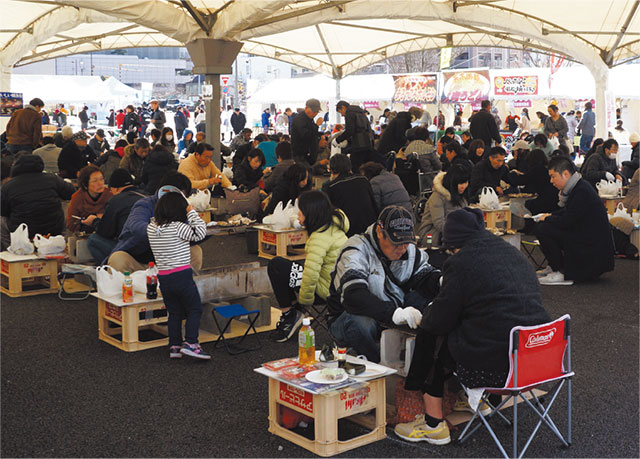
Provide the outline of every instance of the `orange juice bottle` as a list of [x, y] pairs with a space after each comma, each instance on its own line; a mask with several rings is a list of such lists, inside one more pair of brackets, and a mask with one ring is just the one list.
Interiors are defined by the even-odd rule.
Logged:
[[298, 338], [299, 344], [299, 363], [302, 365], [313, 365], [315, 362], [315, 333], [310, 324], [310, 318], [304, 318], [302, 327], [300, 329]]
[[123, 292], [122, 301], [125, 303], [133, 303], [133, 292], [132, 279], [129, 272], [124, 272]]

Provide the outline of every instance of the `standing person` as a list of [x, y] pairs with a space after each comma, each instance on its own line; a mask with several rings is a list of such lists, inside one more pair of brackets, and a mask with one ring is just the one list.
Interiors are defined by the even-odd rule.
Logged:
[[88, 129], [89, 117], [87, 112], [88, 108], [87, 106], [84, 106], [82, 110], [79, 112], [78, 117], [81, 122], [81, 129], [84, 130]]
[[69, 114], [68, 110], [64, 107], [64, 104], [60, 104], [59, 112], [59, 116], [58, 118], [60, 127], [63, 127], [67, 125], [67, 117]]
[[519, 127], [521, 128], [522, 132], [529, 132], [530, 134], [531, 128], [530, 118], [529, 116], [528, 109], [523, 107], [522, 111], [521, 115], [522, 115], [519, 121]]
[[294, 116], [291, 126], [291, 142], [294, 160], [298, 163], [302, 163], [306, 167], [310, 168], [312, 164], [315, 164], [317, 158], [319, 137], [318, 128], [324, 121], [320, 118], [315, 122], [313, 121], [321, 109], [320, 102], [316, 99], [310, 99], [306, 101], [304, 111]]
[[50, 123], [50, 118], [48, 113], [44, 110], [45, 109], [41, 110], [42, 120], [42, 125], [49, 125]]
[[271, 116], [269, 108], [266, 108], [263, 112], [261, 116], [261, 125], [265, 134], [269, 134], [268, 133], [270, 126], [270, 116]]
[[139, 115], [135, 111], [134, 105], [128, 105], [126, 108], [126, 114], [123, 121], [121, 133], [126, 135], [130, 132], [134, 132], [137, 133], [141, 126]]
[[243, 130], [246, 124], [246, 116], [239, 110], [241, 109], [236, 107], [232, 115], [231, 116], [230, 121], [234, 134], [237, 135]]
[[111, 127], [115, 126], [115, 114], [114, 109], [110, 109], [109, 114], [106, 118], [108, 123], [108, 126]]
[[199, 109], [197, 112], [195, 119], [196, 129], [197, 132], [204, 132], [206, 128], [206, 113], [204, 109]]
[[267, 270], [270, 282], [282, 313], [272, 337], [275, 342], [286, 342], [293, 336], [302, 323], [302, 307], [314, 305], [317, 297], [325, 301], [329, 295], [331, 276], [339, 253], [347, 238], [345, 234], [350, 224], [343, 212], [333, 206], [325, 194], [317, 190], [304, 192], [300, 197], [298, 204], [299, 210], [298, 217], [300, 222], [307, 231], [308, 239], [305, 245], [305, 262], [293, 262], [281, 257], [276, 257], [269, 261]]
[[125, 116], [124, 110], [120, 109], [117, 114], [115, 118], [116, 126], [118, 130], [121, 130], [122, 126], [124, 122]]
[[509, 111], [509, 113], [505, 121], [505, 126], [510, 132], [514, 132], [518, 127], [519, 122], [521, 118], [517, 115], [513, 115], [511, 111]]
[[140, 132], [140, 137], [146, 137], [146, 133], [148, 126], [149, 125], [151, 116], [148, 110], [141, 106], [137, 107], [137, 111], [140, 121], [141, 125]]
[[183, 111], [183, 106], [177, 108], [177, 110], [174, 116], [175, 128], [178, 140], [182, 138], [183, 133], [188, 126], [188, 121]]
[[483, 140], [486, 149], [490, 149], [493, 141], [498, 145], [502, 144], [502, 139], [499, 133], [498, 127], [492, 114], [491, 113], [491, 103], [488, 99], [481, 102], [481, 110], [479, 111], [471, 117], [470, 127], [470, 131], [474, 139], [479, 139]]
[[222, 141], [225, 141], [225, 137], [227, 138], [226, 142], [230, 142], [232, 139], [233, 133], [233, 128], [231, 124], [231, 118], [234, 112], [231, 105], [227, 105], [226, 109], [222, 118], [221, 116], [222, 126], [221, 132], [222, 136]]
[[567, 138], [569, 142], [568, 146], [571, 145], [570, 153], [573, 154], [575, 149], [573, 148], [576, 131], [579, 121], [576, 117], [575, 113], [572, 109], [566, 116], [567, 127], [568, 126]]
[[461, 111], [457, 111], [455, 117], [454, 116], [453, 126], [456, 127], [460, 128], [462, 125], [462, 118], [463, 112]]
[[[183, 354], [200, 359], [209, 360], [210, 356], [201, 347], [198, 340], [200, 318], [202, 313], [201, 299], [194, 281], [190, 254], [190, 242], [202, 241], [206, 235], [206, 224], [178, 189], [172, 189], [164, 194], [160, 189], [161, 196], [154, 209], [154, 216], [147, 227], [146, 231], [159, 273], [158, 279], [162, 286], [163, 301], [168, 312], [169, 358], [181, 358]], [[185, 342], [182, 338], [182, 322], [186, 317]]]
[[549, 117], [546, 118], [544, 125], [544, 132], [547, 137], [552, 138], [556, 138], [560, 144], [566, 144], [567, 140], [568, 127], [567, 122], [564, 117], [560, 114], [557, 106], [551, 103], [548, 108]]
[[387, 127], [383, 132], [378, 143], [377, 149], [377, 153], [385, 157], [391, 151], [399, 152], [405, 145], [407, 140], [406, 135], [406, 131], [411, 128], [411, 123], [421, 118], [424, 111], [417, 107], [410, 107], [409, 111], [404, 111], [397, 114], [389, 123]]
[[38, 98], [34, 98], [23, 108], [12, 113], [10, 118], [6, 127], [7, 142], [6, 147], [10, 154], [14, 155], [21, 151], [26, 151], [30, 153], [39, 146], [42, 135], [42, 121], [40, 112], [44, 106], [44, 102]]
[[158, 100], [154, 99], [149, 102], [152, 111], [151, 116], [150, 123], [153, 124], [154, 128], [161, 131], [164, 129], [166, 122], [166, 117], [164, 112], [160, 110]]
[[590, 101], [585, 104], [585, 110], [577, 127], [581, 131], [580, 146], [580, 154], [585, 155], [589, 150], [595, 134], [595, 114], [592, 110], [592, 105]]
[[350, 156], [351, 161], [354, 173], [358, 173], [361, 165], [369, 160], [373, 149], [372, 136], [369, 121], [363, 109], [358, 106], [350, 104], [342, 99], [336, 106], [336, 111], [342, 115], [345, 119], [345, 128], [340, 135], [332, 141], [332, 147], [338, 148], [338, 144], [343, 144], [343, 142], [348, 142], [346, 146], [342, 148], [342, 153]]

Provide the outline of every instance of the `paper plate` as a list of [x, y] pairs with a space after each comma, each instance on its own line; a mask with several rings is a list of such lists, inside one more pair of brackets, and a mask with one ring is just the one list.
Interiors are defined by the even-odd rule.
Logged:
[[345, 372], [341, 378], [329, 380], [321, 374], [322, 370], [317, 370], [306, 374], [305, 378], [311, 382], [319, 384], [334, 384], [339, 383], [344, 381], [349, 377]]
[[365, 379], [376, 377], [383, 374], [385, 370], [374, 368], [367, 367], [365, 371], [362, 373], [350, 376], [357, 379], [362, 378], [367, 378]]

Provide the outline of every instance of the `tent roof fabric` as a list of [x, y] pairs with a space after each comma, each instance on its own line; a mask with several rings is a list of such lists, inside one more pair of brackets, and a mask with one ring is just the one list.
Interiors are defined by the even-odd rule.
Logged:
[[0, 70], [65, 55], [117, 48], [161, 46], [181, 46], [194, 39], [207, 37], [244, 42], [243, 52], [274, 58], [334, 77], [340, 78], [388, 57], [422, 49], [452, 46], [485, 46], [535, 49], [562, 54], [585, 64], [592, 72], [631, 61], [640, 57], [640, 0], [634, 0], [409, 0], [64, 0], [0, 0], [3, 19], [0, 31]]

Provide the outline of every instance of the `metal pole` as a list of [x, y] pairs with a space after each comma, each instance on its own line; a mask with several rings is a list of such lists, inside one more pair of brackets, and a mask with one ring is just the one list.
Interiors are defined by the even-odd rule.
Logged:
[[437, 144], [439, 131], [440, 111], [441, 98], [440, 91], [441, 82], [442, 76], [442, 72], [440, 71], [437, 75], [437, 114], [436, 112], [437, 118], [436, 126], [435, 139], [434, 144]]
[[234, 77], [235, 81], [234, 96], [234, 108], [240, 106], [239, 101], [239, 89], [238, 85], [239, 81], [238, 66], [238, 59], [236, 58], [234, 62]]
[[221, 163], [220, 140], [220, 103], [221, 99], [220, 76], [219, 74], [205, 74], [205, 83], [213, 86], [212, 99], [205, 101], [206, 119], [205, 118], [206, 130], [206, 141], [214, 147], [213, 161], [219, 168]]

